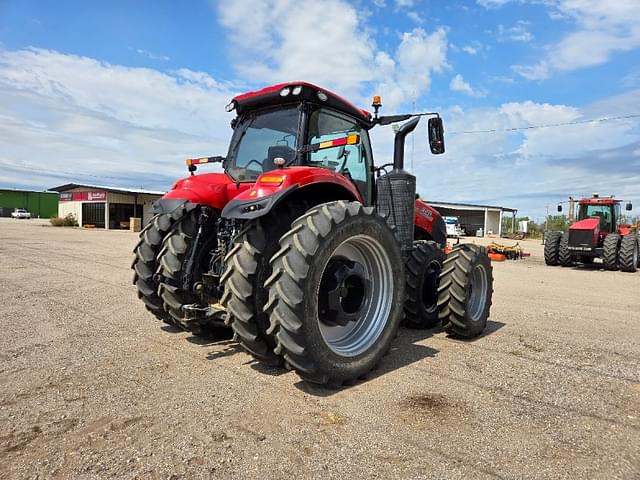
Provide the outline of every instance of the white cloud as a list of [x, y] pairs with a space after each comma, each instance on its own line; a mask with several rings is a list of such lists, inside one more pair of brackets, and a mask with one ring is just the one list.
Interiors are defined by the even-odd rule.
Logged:
[[217, 81], [204, 73], [181, 70], [171, 75], [144, 68], [131, 68], [100, 62], [93, 59], [38, 49], [14, 51], [0, 50], [0, 163], [2, 167], [1, 183], [8, 185], [38, 184], [40, 188], [69, 180], [81, 180], [108, 183], [168, 189], [171, 179], [184, 175], [183, 158], [225, 153], [230, 131], [229, 125], [230, 115], [224, 113], [224, 106], [234, 94], [234, 87]]
[[473, 97], [481, 97], [486, 96], [486, 92], [473, 89], [469, 83], [465, 80], [461, 74], [456, 74], [452, 79], [449, 86], [451, 90], [456, 92], [460, 92]]
[[552, 19], [572, 20], [578, 29], [566, 35], [559, 42], [545, 46], [547, 52], [544, 58], [532, 65], [515, 65], [514, 70], [529, 79], [546, 79], [554, 72], [565, 72], [604, 64], [616, 53], [630, 51], [640, 47], [640, 3], [636, 0], [617, 0], [613, 2], [604, 2], [597, 0], [548, 0], [546, 3], [550, 10], [550, 15]]
[[530, 22], [519, 20], [516, 24], [510, 27], [506, 27], [499, 23], [497, 35], [499, 41], [512, 41], [526, 43], [531, 42], [534, 38], [533, 34], [528, 29]]
[[407, 17], [416, 23], [421, 24], [423, 24], [425, 20], [424, 19], [418, 12], [414, 11], [410, 11], [407, 13]]
[[158, 60], [169, 61], [171, 58], [165, 55], [158, 55], [151, 52], [147, 50], [138, 48], [136, 51], [138, 54], [152, 60]]
[[258, 1], [240, 0], [233, 2], [220, 2], [218, 9], [220, 23], [228, 29], [232, 43], [231, 58], [235, 67], [243, 78], [251, 79], [257, 83], [273, 83], [298, 79], [303, 79], [336, 89], [347, 95], [359, 94], [361, 83], [372, 80], [373, 74], [372, 67], [375, 54], [375, 46], [354, 8], [342, 0], [328, 0], [324, 2], [287, 0], [266, 0]]

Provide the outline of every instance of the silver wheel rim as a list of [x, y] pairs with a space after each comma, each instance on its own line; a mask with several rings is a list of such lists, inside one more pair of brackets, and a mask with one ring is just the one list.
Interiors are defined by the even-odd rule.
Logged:
[[471, 272], [470, 281], [470, 289], [468, 303], [468, 309], [469, 315], [472, 321], [478, 321], [482, 318], [486, 304], [488, 285], [488, 281], [486, 269], [483, 265], [476, 265]]
[[[368, 277], [365, 288], [364, 298], [358, 309], [357, 320], [349, 321], [346, 325], [328, 324], [321, 319], [320, 309], [316, 313], [317, 320], [322, 337], [326, 344], [334, 353], [346, 357], [352, 357], [362, 354], [377, 342], [389, 320], [392, 304], [394, 288], [392, 265], [387, 252], [377, 240], [365, 235], [357, 235], [346, 240], [335, 249], [327, 263], [323, 268], [322, 279], [324, 279], [327, 272], [327, 266], [333, 258], [345, 258], [358, 264]], [[320, 300], [322, 280], [316, 292], [316, 297]]]

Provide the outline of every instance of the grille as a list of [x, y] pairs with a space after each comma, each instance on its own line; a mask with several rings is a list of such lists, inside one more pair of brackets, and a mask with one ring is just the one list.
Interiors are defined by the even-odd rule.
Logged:
[[593, 231], [589, 230], [569, 230], [569, 246], [574, 247], [593, 247]]

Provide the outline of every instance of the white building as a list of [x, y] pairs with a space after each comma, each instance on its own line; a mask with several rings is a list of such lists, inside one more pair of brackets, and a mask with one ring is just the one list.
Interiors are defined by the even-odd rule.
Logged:
[[142, 218], [142, 227], [153, 217], [152, 204], [162, 196], [165, 192], [136, 189], [130, 189], [115, 187], [71, 183], [52, 188], [49, 190], [59, 192], [58, 216], [64, 217], [70, 213], [74, 215], [80, 226], [92, 225], [96, 228], [115, 229], [129, 229], [130, 218]]
[[423, 200], [434, 208], [443, 216], [453, 216], [458, 217], [459, 224], [467, 236], [476, 236], [478, 230], [482, 229], [483, 236], [491, 235], [502, 236], [502, 220], [505, 213], [512, 214], [512, 221], [515, 221], [517, 209], [499, 206], [494, 206], [432, 201]]

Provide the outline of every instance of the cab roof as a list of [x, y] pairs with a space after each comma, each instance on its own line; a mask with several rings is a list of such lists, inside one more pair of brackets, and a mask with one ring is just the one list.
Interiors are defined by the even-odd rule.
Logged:
[[371, 114], [367, 111], [356, 106], [337, 94], [308, 82], [297, 81], [282, 83], [266, 87], [262, 89], [241, 94], [233, 98], [231, 104], [239, 115], [247, 111], [264, 107], [288, 104], [304, 100], [321, 105], [326, 105], [355, 118], [366, 126], [371, 126]]
[[583, 198], [578, 201], [579, 205], [613, 205], [618, 204], [622, 202], [622, 200], [616, 199], [612, 197], [606, 197], [602, 198], [598, 197], [592, 197], [590, 198]]

